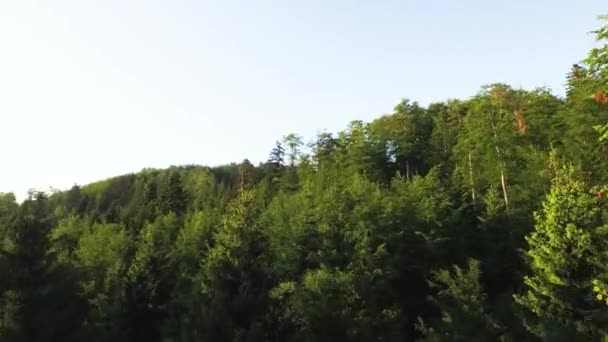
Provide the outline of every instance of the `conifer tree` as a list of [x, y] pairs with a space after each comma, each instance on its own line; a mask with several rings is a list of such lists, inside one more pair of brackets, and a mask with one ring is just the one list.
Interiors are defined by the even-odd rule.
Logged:
[[535, 213], [535, 229], [526, 239], [530, 247], [526, 254], [530, 261], [531, 273], [524, 280], [527, 290], [523, 295], [515, 297], [517, 302], [534, 314], [536, 319], [528, 322], [532, 332], [547, 339], [553, 332], [556, 326], [567, 331], [589, 337], [604, 334], [607, 322], [604, 310], [593, 298], [592, 281], [605, 259], [605, 240], [608, 229], [602, 224], [600, 207], [583, 182], [577, 178], [574, 167], [570, 165], [565, 165], [557, 169], [550, 191], [540, 212]]
[[278, 141], [276, 141], [275, 146], [272, 150], [269, 156], [268, 160], [268, 164], [270, 164], [276, 167], [279, 167], [284, 165], [285, 150], [282, 144]]
[[257, 216], [254, 193], [250, 190], [242, 189], [226, 213], [222, 226], [214, 236], [215, 244], [203, 263], [201, 279], [203, 312], [200, 329], [204, 339], [219, 341], [263, 341], [265, 316], [268, 303], [267, 296], [271, 286], [269, 270], [265, 260], [266, 250], [266, 242], [255, 222]]
[[419, 327], [424, 336], [424, 341], [434, 342], [445, 341], [498, 341], [504, 334], [503, 327], [488, 312], [487, 297], [481, 283], [481, 272], [479, 262], [475, 260], [469, 260], [466, 270], [455, 265], [452, 270], [443, 269], [434, 273], [431, 285], [439, 290], [432, 300], [441, 310], [441, 318], [434, 325], [427, 327], [422, 321]]

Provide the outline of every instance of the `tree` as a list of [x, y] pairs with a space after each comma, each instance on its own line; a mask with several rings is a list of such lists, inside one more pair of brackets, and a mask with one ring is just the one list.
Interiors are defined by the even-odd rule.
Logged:
[[279, 167], [284, 165], [285, 150], [282, 144], [278, 141], [276, 141], [275, 146], [272, 150], [268, 159], [267, 163], [272, 165], [276, 167]]
[[[521, 92], [514, 90], [503, 84], [494, 84], [483, 88], [482, 90], [471, 103], [471, 108], [464, 122], [464, 130], [456, 148], [459, 161], [459, 173], [463, 183], [470, 183], [471, 193], [471, 198], [476, 197], [480, 186], [486, 188], [490, 185], [497, 184], [501, 188], [506, 210], [509, 208], [510, 194], [510, 175], [514, 165], [513, 161], [517, 156], [517, 130], [514, 126], [514, 113], [521, 113]], [[474, 171], [474, 166], [478, 167]]]
[[250, 188], [255, 182], [254, 174], [255, 168], [248, 159], [244, 159], [242, 163], [238, 166], [239, 170], [240, 184], [240, 189]]
[[495, 341], [502, 340], [504, 329], [488, 312], [487, 297], [480, 282], [481, 274], [478, 260], [469, 260], [467, 268], [463, 269], [458, 266], [454, 265], [452, 271], [444, 269], [434, 272], [431, 285], [438, 290], [432, 301], [441, 309], [441, 319], [431, 327], [426, 327], [422, 321], [419, 326], [424, 336], [424, 341]]
[[72, 219], [62, 225], [61, 234], [54, 234], [55, 242], [64, 237], [69, 238], [73, 233], [74, 224], [78, 224], [80, 229], [77, 246], [70, 259], [81, 275], [80, 291], [88, 303], [87, 321], [86, 328], [89, 333], [101, 340], [126, 339], [128, 323], [124, 321], [123, 315], [127, 304], [125, 297], [127, 272], [128, 268], [127, 257], [132, 248], [133, 243], [127, 233], [125, 227], [119, 224], [96, 224], [89, 226], [81, 222]]
[[[592, 77], [583, 78], [582, 88], [593, 94], [594, 101], [599, 104], [608, 105], [608, 43], [608, 23], [594, 31], [597, 40], [605, 44], [600, 48], [595, 48], [591, 50], [588, 56], [583, 62], [587, 68], [588, 74]], [[605, 141], [608, 137], [608, 124], [595, 126], [601, 135], [600, 140]], [[608, 22], [608, 15], [598, 17], [600, 19]]]
[[536, 228], [526, 239], [530, 247], [526, 254], [530, 261], [531, 274], [524, 279], [527, 290], [522, 296], [516, 296], [516, 301], [532, 313], [537, 318], [529, 323], [532, 332], [544, 338], [549, 338], [556, 329], [591, 338], [606, 334], [606, 316], [600, 304], [593, 300], [592, 281], [600, 268], [605, 262], [604, 250], [607, 228], [601, 219], [601, 210], [595, 197], [591, 195], [584, 183], [578, 179], [573, 165], [564, 165], [558, 169], [552, 182], [551, 191], [547, 196], [541, 211], [535, 213]]
[[357, 336], [355, 320], [356, 313], [352, 309], [357, 297], [353, 284], [352, 274], [323, 267], [316, 270], [309, 270], [304, 275], [300, 285], [290, 281], [281, 283], [271, 291], [271, 297], [279, 301], [284, 310], [280, 314], [286, 319], [291, 321], [296, 331], [288, 339], [292, 341], [317, 341], [321, 342], [340, 341], [357, 341]]
[[168, 267], [176, 274], [176, 278], [170, 285], [172, 286], [168, 306], [168, 316], [163, 325], [163, 336], [167, 338], [174, 338], [184, 341], [196, 341], [201, 339], [200, 323], [199, 319], [203, 313], [202, 303], [201, 274], [201, 264], [206, 258], [213, 244], [213, 236], [217, 231], [219, 224], [218, 212], [214, 209], [207, 209], [203, 211], [193, 212], [185, 218], [184, 227], [179, 232], [169, 255]]
[[269, 271], [265, 258], [266, 252], [266, 242], [255, 222], [257, 215], [254, 205], [254, 193], [250, 190], [242, 189], [226, 213], [221, 227], [214, 236], [214, 245], [203, 262], [201, 286], [203, 310], [200, 329], [203, 339], [222, 341], [264, 341], [265, 330], [264, 329], [265, 315], [268, 305], [268, 291], [271, 287]]
[[302, 136], [292, 133], [283, 138], [284, 144], [288, 147], [289, 151], [288, 155], [289, 161], [290, 166], [294, 166], [301, 153], [300, 149], [303, 145], [303, 141]]
[[[68, 269], [57, 266], [52, 255], [49, 255], [49, 242], [48, 235], [56, 223], [47, 196], [39, 192], [31, 192], [26, 200], [21, 204], [7, 224], [0, 259], [8, 276], [3, 282], [0, 294], [2, 321], [0, 335], [4, 335], [15, 341], [79, 340], [84, 316], [82, 310], [81, 302], [77, 296], [77, 289], [74, 274]], [[54, 317], [50, 321], [47, 317]]]
[[141, 340], [148, 340], [160, 335], [162, 324], [168, 315], [167, 306], [170, 296], [171, 286], [175, 281], [175, 270], [171, 269], [170, 255], [174, 241], [178, 233], [181, 223], [177, 216], [173, 212], [166, 215], [158, 217], [154, 222], [147, 225], [141, 232], [140, 240], [134, 258], [129, 267], [127, 274], [128, 279], [127, 290], [127, 299], [129, 303], [129, 314], [131, 321], [132, 339]]
[[394, 163], [397, 171], [409, 180], [414, 174], [424, 174], [429, 168], [423, 163], [430, 151], [429, 141], [432, 133], [433, 125], [433, 121], [427, 114], [426, 110], [417, 103], [404, 99], [394, 109], [394, 113], [380, 118], [371, 123], [371, 130], [375, 139], [374, 140], [379, 142], [382, 149], [388, 160]]
[[435, 165], [441, 166], [442, 173], [446, 177], [452, 173], [454, 166], [454, 162], [453, 149], [458, 141], [458, 134], [461, 128], [468, 109], [466, 102], [457, 100], [448, 100], [447, 103], [437, 103], [429, 105], [427, 112], [432, 119], [433, 123], [433, 130], [429, 141], [431, 150], [428, 157], [429, 161]]
[[[568, 83], [568, 99], [567, 106], [560, 116], [562, 124], [563, 140], [563, 149], [569, 158], [577, 163], [582, 170], [593, 175], [592, 181], [596, 184], [601, 184], [608, 181], [608, 177], [604, 171], [608, 166], [606, 155], [606, 145], [596, 143], [606, 131], [606, 127], [608, 120], [608, 59], [608, 24], [604, 25], [594, 32], [597, 40], [601, 45], [590, 50], [587, 56], [581, 63], [574, 66], [569, 76]], [[600, 16], [601, 20], [608, 21], [608, 16]]]
[[11, 193], [7, 194], [0, 193], [0, 272], [3, 276], [0, 280], [0, 340], [13, 340], [17, 339], [21, 330], [21, 319], [20, 314], [22, 310], [22, 299], [20, 293], [17, 288], [17, 279], [15, 276], [17, 271], [13, 252], [14, 248], [13, 241], [10, 237], [13, 221], [19, 210], [19, 206], [16, 202], [15, 196]]
[[315, 141], [310, 144], [313, 154], [313, 160], [317, 165], [331, 162], [334, 157], [337, 147], [337, 141], [331, 133], [324, 132], [318, 134]]
[[165, 176], [161, 185], [158, 196], [159, 215], [165, 215], [169, 213], [173, 213], [179, 215], [184, 213], [188, 207], [189, 199], [187, 194], [183, 187], [182, 174], [176, 170], [166, 175]]
[[[592, 98], [596, 103], [608, 104], [608, 99], [606, 96], [607, 89], [605, 88], [608, 84], [608, 43], [608, 24], [605, 24], [593, 32], [596, 36], [596, 40], [603, 43], [602, 47], [597, 47], [590, 50], [587, 57], [583, 61], [583, 65], [576, 65], [571, 73], [569, 78], [571, 82], [570, 86], [574, 91], [578, 91], [578, 95], [585, 98]], [[597, 17], [601, 20], [608, 22], [608, 14]]]
[[357, 173], [363, 175], [372, 180], [377, 181], [387, 181], [387, 175], [386, 168], [389, 157], [385, 142], [377, 138], [378, 134], [374, 132], [372, 124], [367, 124], [362, 121], [359, 120], [350, 122], [346, 130], [338, 134], [336, 155], [335, 159], [336, 165], [351, 174]]

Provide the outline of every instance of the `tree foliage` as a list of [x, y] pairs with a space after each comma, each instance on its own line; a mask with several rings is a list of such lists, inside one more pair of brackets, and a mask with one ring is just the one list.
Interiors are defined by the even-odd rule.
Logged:
[[499, 83], [486, 85], [470, 98], [423, 105], [403, 99], [392, 112], [369, 122], [351, 121], [342, 132], [321, 133], [305, 146], [303, 137], [290, 133], [272, 148], [268, 160], [256, 166], [250, 160], [214, 167], [192, 165], [144, 170], [48, 194], [33, 192], [20, 204], [12, 194], [0, 194], [0, 341], [497, 341], [598, 341], [608, 336], [608, 161], [607, 154], [608, 90], [608, 27], [597, 29], [598, 46], [569, 72], [567, 97], [561, 98], [545, 88], [526, 90]]

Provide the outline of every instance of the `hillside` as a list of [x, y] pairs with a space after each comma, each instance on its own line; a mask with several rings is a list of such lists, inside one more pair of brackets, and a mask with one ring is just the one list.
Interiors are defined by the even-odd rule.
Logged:
[[246, 161], [221, 167], [177, 166], [161, 170], [149, 169], [50, 194], [34, 192], [20, 205], [11, 194], [0, 194], [0, 341], [471, 341], [600, 340], [608, 335], [608, 204], [608, 152], [606, 147], [608, 114], [608, 25], [596, 32], [602, 45], [568, 73], [568, 95], [561, 99], [546, 89], [519, 90], [504, 84], [485, 85], [473, 97], [423, 106], [406, 99], [395, 106], [394, 112], [370, 122], [353, 121], [338, 134], [320, 133], [307, 147], [303, 138], [291, 133], [269, 150], [268, 161], [257, 166]]

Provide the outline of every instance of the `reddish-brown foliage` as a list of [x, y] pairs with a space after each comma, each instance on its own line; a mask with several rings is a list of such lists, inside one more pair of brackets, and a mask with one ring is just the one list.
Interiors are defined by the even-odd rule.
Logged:
[[526, 120], [525, 119], [521, 110], [517, 110], [513, 112], [515, 113], [514, 114], [517, 125], [517, 129], [518, 133], [522, 135], [526, 133], [528, 129], [528, 125]]
[[602, 91], [598, 91], [595, 95], [594, 99], [596, 103], [601, 104], [608, 105], [608, 94]]

